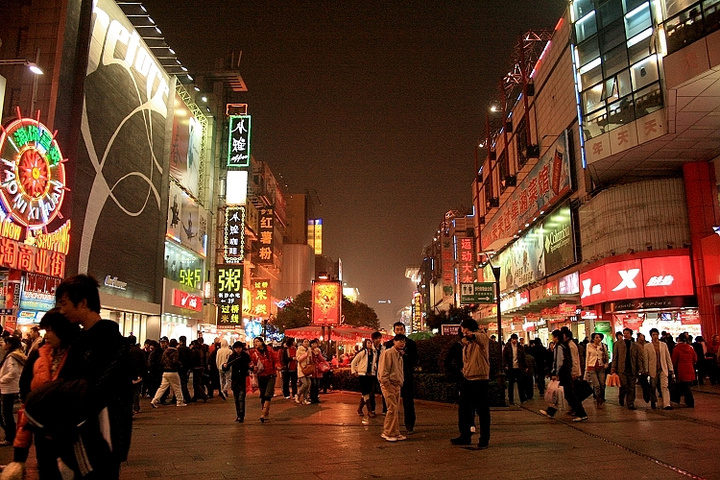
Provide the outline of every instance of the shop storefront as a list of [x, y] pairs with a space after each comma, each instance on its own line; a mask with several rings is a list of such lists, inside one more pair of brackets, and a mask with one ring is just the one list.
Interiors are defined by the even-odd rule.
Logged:
[[685, 331], [694, 336], [702, 334], [694, 288], [689, 252], [683, 249], [634, 254], [612, 257], [599, 264], [591, 265], [580, 274], [582, 311], [580, 316], [597, 331], [613, 337], [614, 333], [628, 327], [649, 337], [650, 328], [668, 332], [675, 337]]

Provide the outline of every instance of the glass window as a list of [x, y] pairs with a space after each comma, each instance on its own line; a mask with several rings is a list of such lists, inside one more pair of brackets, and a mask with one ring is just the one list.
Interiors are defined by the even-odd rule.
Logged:
[[662, 108], [663, 102], [662, 93], [660, 89], [660, 83], [657, 82], [641, 90], [636, 92], [634, 96], [635, 102], [636, 117], [639, 118]]
[[628, 64], [627, 54], [627, 50], [624, 45], [623, 45], [603, 55], [603, 66], [605, 79], [614, 75], [623, 69], [627, 68]]
[[588, 85], [594, 85], [602, 80], [602, 66], [599, 60], [595, 66], [586, 71], [580, 68], [580, 75], [581, 89]]
[[603, 91], [604, 87], [603, 83], [600, 83], [582, 92], [582, 100], [583, 112], [588, 113], [593, 112], [599, 108], [603, 107], [605, 104], [603, 97]]
[[588, 140], [598, 136], [606, 132], [607, 122], [607, 113], [606, 109], [602, 109], [585, 116], [583, 122], [584, 139]]
[[620, 45], [625, 43], [625, 33], [623, 21], [618, 21], [607, 28], [603, 29], [599, 36], [600, 38], [601, 49], [603, 53], [605, 53]]
[[597, 33], [597, 27], [594, 12], [590, 13], [592, 14], [586, 16], [575, 24], [576, 40], [579, 43]]
[[585, 65], [595, 59], [599, 57], [600, 54], [598, 46], [597, 36], [596, 36], [578, 45], [577, 49], [578, 53], [578, 59], [580, 67]]
[[650, 37], [641, 41], [633, 45], [628, 48], [629, 60], [629, 64], [634, 64], [650, 55]]
[[649, 2], [640, 8], [630, 11], [625, 17], [626, 38], [629, 39], [642, 32], [647, 29], [652, 27], [652, 20]]
[[610, 130], [619, 126], [624, 125], [634, 120], [635, 113], [634, 110], [634, 100], [632, 96], [628, 96], [609, 105], [608, 109], [609, 113], [608, 118], [608, 127]]
[[604, 85], [605, 87], [603, 95], [603, 99], [611, 102], [615, 101], [632, 93], [632, 85], [630, 79], [630, 74], [628, 69], [627, 69], [606, 80]]
[[636, 91], [654, 82], [658, 81], [659, 77], [657, 62], [657, 55], [653, 55], [633, 65], [630, 70], [634, 89]]
[[626, 13], [630, 12], [642, 4], [647, 2], [647, 0], [623, 0], [624, 4], [624, 9]]
[[603, 28], [609, 25], [613, 22], [620, 19], [623, 15], [622, 4], [620, 0], [611, 0], [598, 7], [598, 22], [601, 28]]
[[573, 2], [572, 6], [574, 17], [576, 21], [584, 17], [594, 10], [594, 6], [592, 0], [577, 0]]

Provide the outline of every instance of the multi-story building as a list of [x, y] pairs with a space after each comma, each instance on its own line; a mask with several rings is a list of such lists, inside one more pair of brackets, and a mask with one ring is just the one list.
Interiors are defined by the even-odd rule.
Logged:
[[[480, 163], [473, 194], [478, 210], [478, 263], [484, 267], [481, 280], [493, 281], [490, 264], [501, 267], [500, 289], [504, 332], [527, 332], [547, 339], [548, 331], [561, 325], [570, 325], [581, 338], [592, 329], [609, 333], [627, 326], [645, 333], [653, 326], [676, 335], [682, 331], [708, 335], [717, 332], [718, 274], [715, 260], [718, 240], [712, 229], [718, 222], [716, 169], [720, 147], [717, 66], [720, 62], [717, 1], [679, 2], [625, 0], [573, 1], [553, 32], [530, 32], [519, 41], [513, 70], [501, 82], [499, 129], [490, 129], [485, 158]], [[485, 307], [479, 315], [489, 320], [495, 318], [493, 307]]]

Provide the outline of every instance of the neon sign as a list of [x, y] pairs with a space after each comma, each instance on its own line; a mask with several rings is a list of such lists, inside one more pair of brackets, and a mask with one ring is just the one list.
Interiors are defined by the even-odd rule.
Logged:
[[0, 134], [0, 201], [5, 211], [17, 223], [30, 229], [38, 229], [47, 225], [59, 214], [65, 191], [65, 171], [62, 154], [53, 133], [37, 119], [19, 118], [8, 125]]

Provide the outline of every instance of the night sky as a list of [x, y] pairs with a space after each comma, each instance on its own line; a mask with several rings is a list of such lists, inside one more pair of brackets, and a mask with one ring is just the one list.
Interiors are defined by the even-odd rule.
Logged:
[[[317, 212], [324, 220], [324, 253], [343, 262], [345, 283], [360, 290], [360, 300], [375, 308], [384, 326], [395, 321], [395, 313], [410, 302], [414, 286], [404, 276], [406, 266], [420, 266], [424, 246], [428, 245], [446, 210], [472, 206], [473, 148], [485, 133], [485, 108], [498, 97], [498, 82], [511, 65], [512, 51], [521, 33], [530, 29], [553, 28], [566, 7], [566, 0], [489, 0], [432, 2], [324, 1], [247, 2], [234, 0], [144, 0], [147, 9], [190, 73], [211, 69], [215, 59], [242, 49], [240, 72], [250, 90], [242, 96], [253, 116], [253, 157], [269, 163], [275, 175], [287, 184], [291, 193], [317, 189], [322, 205]], [[390, 307], [377, 302], [386, 299], [393, 301]]]

